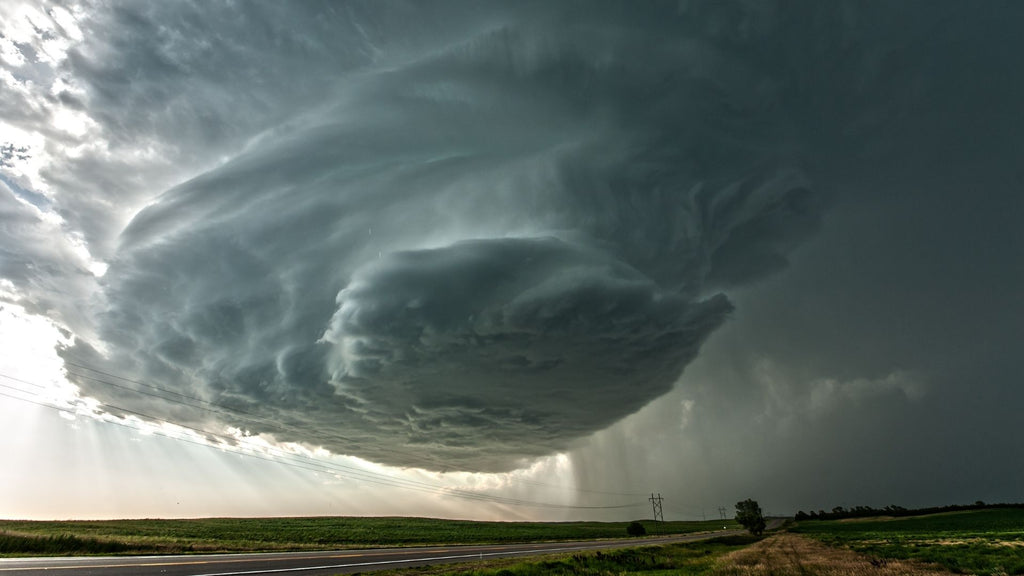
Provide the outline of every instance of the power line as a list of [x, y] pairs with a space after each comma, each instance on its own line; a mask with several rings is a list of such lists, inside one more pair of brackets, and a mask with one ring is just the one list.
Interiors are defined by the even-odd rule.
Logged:
[[[185, 437], [167, 434], [157, 429], [145, 431], [169, 439], [210, 448], [232, 448], [236, 454], [316, 472], [330, 473], [356, 481], [397, 488], [505, 505], [560, 509], [620, 509], [637, 507], [643, 505], [638, 503], [604, 506], [589, 506], [558, 504], [501, 496], [446, 486], [369, 471], [338, 463], [332, 463], [276, 449], [264, 447], [272, 457], [266, 457], [256, 453], [241, 451], [236, 443], [238, 439], [208, 430], [178, 423], [105, 402], [103, 407], [146, 420], [167, 424], [192, 432], [207, 439], [205, 443], [192, 440]], [[1, 392], [2, 396], [64, 412], [69, 408], [15, 396]], [[145, 430], [115, 420], [97, 419], [101, 422], [115, 424], [138, 431]], [[38, 393], [0, 384], [0, 386], [25, 394], [38, 397]], [[0, 376], [42, 388], [43, 387], [0, 373]], [[220, 445], [209, 443], [210, 439], [216, 439]]]
[[[170, 395], [196, 403], [194, 404], [139, 390], [92, 376], [65, 369], [68, 374], [98, 383], [157, 398], [167, 402], [200, 409], [209, 412], [262, 424], [271, 428], [265, 432], [285, 431], [286, 427], [282, 422], [229, 406], [182, 393], [149, 383], [100, 370], [81, 363], [80, 359], [67, 355], [78, 362], [69, 361], [65, 357], [65, 364], [90, 371], [105, 376], [138, 385], [161, 393]], [[424, 457], [420, 454], [389, 447], [386, 451], [404, 456], [409, 459], [430, 465], [436, 465], [435, 461]], [[332, 431], [328, 434], [330, 438], [342, 440], [353, 444], [359, 441]]]
[[4, 377], [16, 382], [27, 385], [37, 388], [41, 389], [45, 389], [46, 387], [42, 385], [24, 380], [19, 378], [7, 375], [1, 375]]
[[[125, 381], [143, 385], [150, 389], [178, 396], [198, 403], [186, 402], [135, 389], [92, 376], [80, 374], [70, 370], [66, 373], [94, 382], [163, 400], [169, 403], [190, 407], [238, 420], [246, 420], [251, 424], [257, 424], [260, 432], [273, 434], [286, 431], [287, 427], [280, 421], [240, 410], [236, 411], [244, 416], [240, 416], [230, 407], [171, 391], [161, 387], [118, 376], [105, 372], [94, 370], [98, 373]], [[401, 450], [393, 447], [385, 447], [381, 450], [404, 457], [403, 459], [415, 461], [431, 466], [436, 466], [438, 462], [413, 452]], [[359, 443], [356, 440], [333, 431], [321, 431], [321, 435], [329, 439], [340, 440], [353, 444]], [[131, 410], [111, 404], [104, 404], [108, 407], [133, 413]], [[147, 415], [147, 419], [162, 420], [157, 417]], [[80, 364], [73, 366], [93, 370]], [[634, 496], [637, 494], [617, 494], [627, 496]], [[564, 487], [570, 490], [578, 490], [570, 487]], [[177, 425], [173, 421], [168, 423]]]
[[[266, 432], [283, 431], [287, 428], [282, 422], [268, 418], [230, 406], [171, 390], [161, 386], [94, 368], [84, 363], [86, 361], [66, 353], [63, 358], [65, 364], [125, 382], [138, 385], [157, 392], [177, 397], [183, 400], [177, 400], [156, 394], [139, 390], [100, 378], [65, 369], [69, 374], [95, 382], [144, 395], [154, 397], [168, 402], [199, 409], [208, 412], [261, 424], [270, 429]], [[615, 496], [632, 497], [643, 496], [644, 493], [604, 491], [557, 485], [522, 479], [514, 479], [516, 483], [555, 488], [582, 493]], [[427, 458], [416, 452], [390, 447], [386, 447], [387, 451], [413, 461], [432, 466], [439, 464], [436, 460]], [[326, 436], [353, 444], [359, 441], [330, 430]]]
[[[140, 386], [166, 394], [174, 396], [203, 405], [228, 410], [232, 413], [237, 413], [249, 416], [256, 416], [238, 408], [225, 406], [220, 404], [141, 381], [110, 373], [78, 363], [69, 361], [64, 357], [64, 364], [86, 370], [105, 376]], [[128, 387], [100, 379], [94, 376], [85, 375], [65, 369], [69, 374], [123, 389], [163, 399], [172, 402], [177, 402], [168, 398], [140, 391], [134, 388]], [[186, 403], [180, 402], [186, 405], [192, 405]]]
[[[272, 457], [263, 456], [257, 453], [238, 451], [233, 451], [239, 455], [316, 472], [323, 472], [342, 476], [352, 480], [392, 487], [491, 503], [519, 506], [565, 509], [611, 509], [637, 507], [638, 503], [614, 506], [583, 506], [554, 504], [500, 496], [452, 488], [415, 480], [392, 477], [340, 464], [332, 463], [285, 452], [270, 453]], [[105, 405], [134, 415], [180, 427], [209, 437], [213, 437], [225, 443], [221, 445], [199, 442], [184, 437], [170, 435], [158, 430], [143, 430], [120, 421], [100, 419], [100, 422], [113, 424], [173, 440], [210, 448], [234, 447], [222, 437], [212, 432], [178, 424], [115, 406]], [[0, 392], [2, 396], [65, 412], [68, 409], [43, 402], [35, 401]], [[15, 389], [20, 392], [30, 394], [31, 392]]]
[[664, 521], [663, 509], [662, 504], [663, 499], [659, 492], [656, 498], [653, 492], [649, 499], [652, 504], [654, 519], [656, 521]]
[[[65, 370], [68, 374], [102, 384], [166, 401], [166, 402], [199, 409], [210, 413], [223, 415], [235, 419], [248, 420], [250, 424], [255, 423], [262, 425], [260, 432], [274, 433], [287, 430], [283, 422], [201, 399], [167, 390], [156, 385], [146, 385], [147, 388], [179, 396], [196, 402], [196, 404], [177, 400], [125, 386], [92, 376], [81, 374], [75, 371]], [[436, 463], [418, 455], [390, 448], [385, 449], [390, 452], [412, 458], [421, 462]], [[357, 443], [355, 439], [330, 431], [326, 436], [333, 439], [343, 440], [350, 443]], [[120, 377], [105, 372], [97, 371], [102, 374], [121, 379], [125, 381], [142, 384], [138, 381]], [[114, 405], [106, 404], [110, 408], [120, 408]]]
[[[82, 363], [85, 361], [70, 355], [65, 355], [65, 364], [129, 383], [135, 384], [157, 392], [174, 396], [183, 400], [177, 400], [151, 392], [147, 392], [97, 377], [65, 369], [68, 374], [94, 382], [159, 399], [174, 404], [192, 407], [212, 413], [261, 424], [268, 429], [262, 431], [273, 434], [277, 431], [285, 431], [286, 427], [282, 422], [229, 406], [182, 393], [153, 384], [115, 374], [94, 368]], [[628, 493], [591, 490], [519, 479], [518, 483], [557, 488], [576, 492], [629, 497], [642, 496], [642, 493]], [[423, 464], [427, 467], [437, 466], [437, 460], [424, 457], [421, 453], [386, 446], [385, 451], [401, 456], [405, 459]], [[357, 440], [330, 430], [325, 437], [344, 441], [350, 444], [358, 444]]]
[[559, 489], [569, 490], [578, 492], [603, 495], [622, 496], [644, 496], [644, 493], [626, 492], [618, 492], [586, 489], [564, 485], [559, 485], [523, 479], [519, 479], [515, 482], [519, 483], [543, 487], [549, 487]]

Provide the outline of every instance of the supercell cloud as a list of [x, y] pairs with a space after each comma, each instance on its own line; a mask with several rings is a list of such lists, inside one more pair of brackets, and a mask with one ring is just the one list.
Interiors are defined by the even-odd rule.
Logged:
[[[690, 518], [751, 495], [773, 511], [865, 504], [931, 505], [975, 501], [1019, 501], [1024, 469], [1019, 427], [1024, 281], [1024, 90], [1022, 2], [749, 0], [646, 2], [560, 1], [140, 2], [5, 0], [0, 3], [0, 302], [26, 321], [0, 325], [0, 337], [29, 346], [25, 326], [65, 327], [76, 343], [62, 352], [69, 377], [110, 411], [184, 424], [217, 435], [246, 431], [390, 464], [444, 470], [505, 470], [531, 464], [539, 480], [582, 488], [578, 503], [606, 504], [596, 492], [663, 491], [672, 514]], [[65, 451], [44, 437], [33, 444], [60, 462]], [[21, 375], [34, 362], [0, 356]]]
[[723, 505], [751, 494], [773, 511], [812, 507], [1018, 500], [1024, 459], [1017, 429], [1024, 318], [1023, 88], [1021, 2], [882, 1], [532, 2], [42, 2], [0, 1], [0, 299], [66, 327], [77, 343], [63, 352], [69, 377], [114, 413], [141, 414], [215, 433], [237, 428], [392, 465], [444, 470], [506, 471], [562, 451], [579, 488], [664, 491], [666, 502]]
[[[125, 228], [103, 280], [96, 333], [110, 356], [101, 362], [83, 342], [70, 355], [216, 405], [216, 411], [132, 394], [83, 379], [83, 392], [130, 410], [210, 430], [226, 425], [398, 466], [494, 471], [514, 468], [601, 430], [669, 391], [710, 334], [727, 319], [732, 307], [725, 292], [785, 268], [788, 253], [817, 227], [821, 201], [786, 140], [794, 126], [777, 113], [784, 79], [693, 31], [692, 23], [703, 15], [660, 4], [637, 10], [621, 5], [506, 6], [474, 5], [468, 14], [429, 35], [416, 20], [383, 22], [371, 12], [395, 10], [388, 2], [343, 16], [349, 51], [336, 62], [312, 56], [303, 73], [316, 97], [252, 137], [232, 159], [158, 195]], [[466, 11], [467, 6], [430, 6], [433, 19]], [[179, 33], [188, 47], [203, 40], [185, 23]], [[771, 40], [779, 30], [746, 30]], [[276, 99], [289, 88], [273, 87], [265, 98]], [[248, 63], [225, 62], [231, 76]], [[238, 93], [242, 107], [260, 94]]]

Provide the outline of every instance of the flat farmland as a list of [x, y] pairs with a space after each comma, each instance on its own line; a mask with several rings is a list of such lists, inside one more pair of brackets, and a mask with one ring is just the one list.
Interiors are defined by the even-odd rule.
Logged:
[[[25, 521], [0, 520], [0, 555], [155, 554], [319, 550], [352, 548], [561, 541], [626, 537], [627, 522], [487, 522], [399, 517], [303, 517], [299, 518], [214, 518], [171, 520]], [[691, 533], [739, 527], [734, 521], [717, 521], [701, 522], [643, 522], [649, 536]]]
[[830, 546], [847, 548], [858, 553], [881, 560], [912, 560], [937, 565], [953, 572], [983, 575], [1012, 574], [1024, 574], [1024, 508], [999, 508], [898, 518], [878, 518], [823, 521], [803, 521], [792, 527], [790, 531], [809, 536]]

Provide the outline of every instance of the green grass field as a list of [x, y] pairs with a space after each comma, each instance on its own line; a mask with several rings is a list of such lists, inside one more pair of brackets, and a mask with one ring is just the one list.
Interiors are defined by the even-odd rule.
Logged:
[[[402, 546], [529, 542], [626, 537], [627, 522], [571, 522], [557, 523], [479, 522], [420, 518], [307, 517], [303, 518], [220, 518], [185, 520], [139, 520], [42, 522], [0, 520], [0, 555], [138, 554], [199, 553], [234, 551], [277, 551]], [[738, 527], [732, 520], [700, 522], [643, 522], [649, 535], [679, 534]]]
[[911, 559], [938, 564], [953, 572], [986, 575], [1009, 574], [1024, 574], [1024, 508], [1005, 508], [937, 514], [893, 519], [867, 519], [824, 521], [804, 521], [791, 528], [792, 531], [814, 537], [828, 544], [848, 547], [855, 551], [881, 558]]

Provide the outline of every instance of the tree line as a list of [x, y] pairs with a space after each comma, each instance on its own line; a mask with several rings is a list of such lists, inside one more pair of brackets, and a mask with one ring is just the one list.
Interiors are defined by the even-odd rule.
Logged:
[[972, 504], [960, 505], [952, 505], [911, 509], [896, 505], [890, 505], [880, 509], [869, 506], [857, 506], [850, 508], [839, 506], [833, 508], [829, 511], [820, 510], [807, 513], [800, 509], [793, 518], [798, 521], [805, 520], [832, 520], [876, 516], [903, 516], [922, 515], [949, 512], [975, 510], [990, 508], [1024, 508], [1024, 503], [1011, 504], [1009, 503], [989, 504], [979, 500]]

